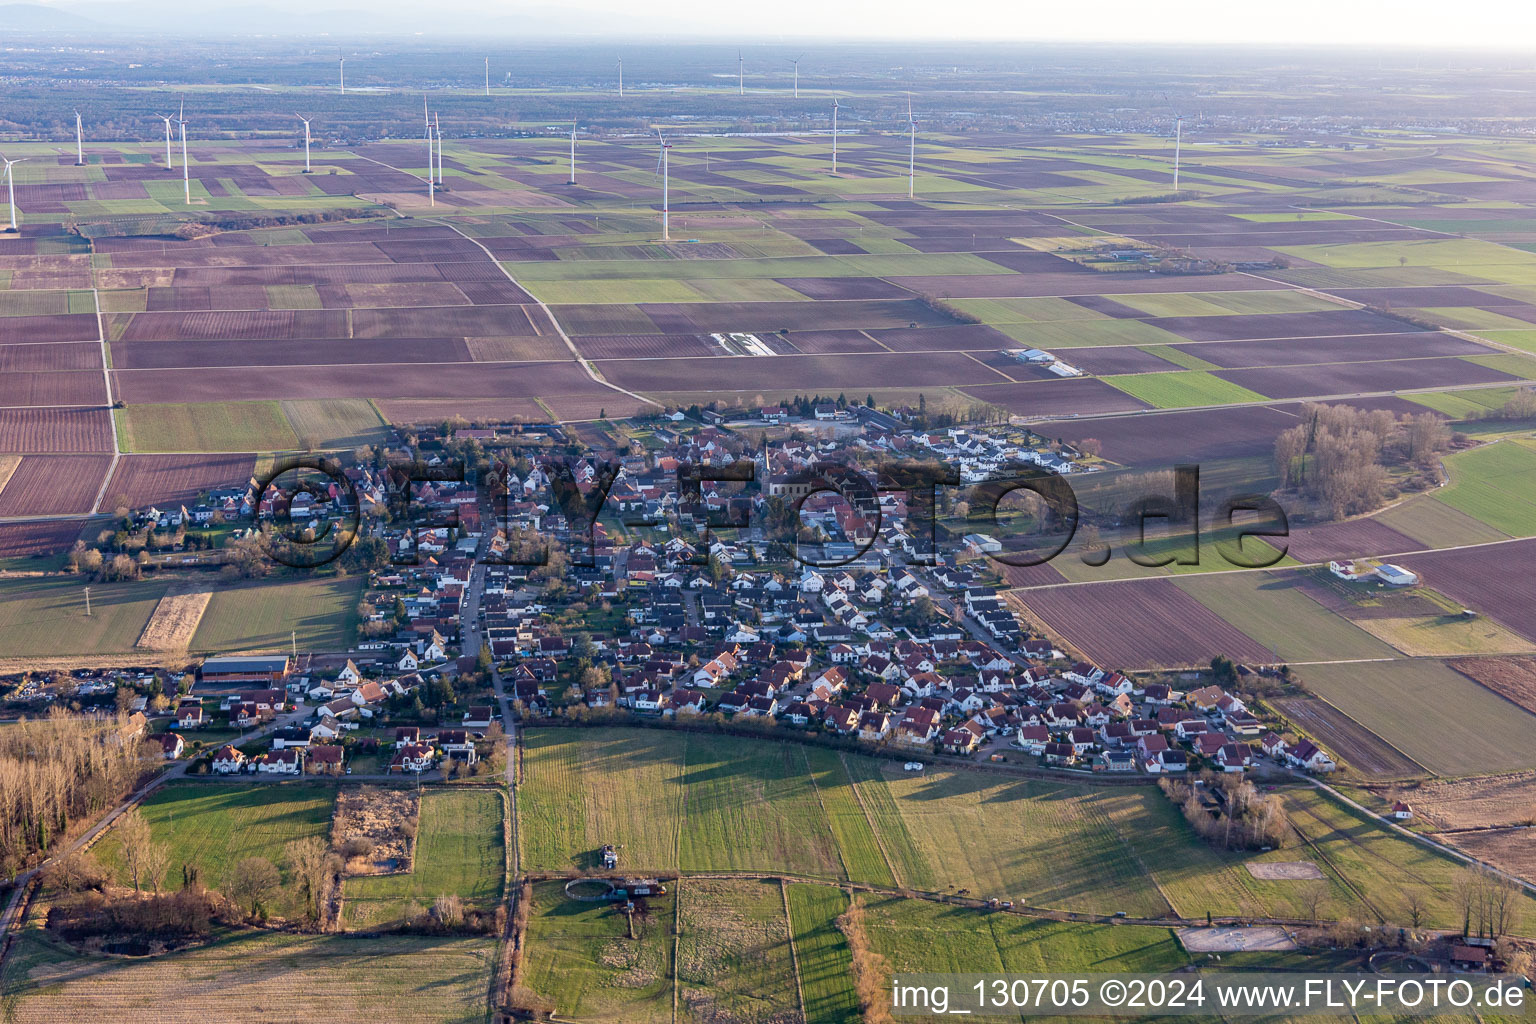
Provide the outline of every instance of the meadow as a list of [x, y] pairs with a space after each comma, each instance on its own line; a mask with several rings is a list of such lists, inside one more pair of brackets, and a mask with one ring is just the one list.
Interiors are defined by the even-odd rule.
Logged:
[[166, 588], [165, 582], [146, 580], [91, 585], [90, 614], [86, 614], [84, 587], [90, 582], [86, 579], [64, 577], [47, 579], [13, 578], [0, 580], [0, 654], [7, 657], [110, 654], [131, 652]]
[[288, 650], [295, 641], [300, 649], [316, 651], [346, 651], [356, 642], [357, 598], [364, 579], [360, 577], [317, 577], [222, 586], [215, 589], [191, 643], [194, 650], [210, 652], [227, 651]]
[[410, 872], [389, 875], [349, 877], [344, 884], [344, 920], [348, 928], [371, 928], [385, 926], [404, 917], [412, 904], [425, 910], [438, 896], [457, 895], [463, 899], [467, 908], [492, 909], [504, 896], [503, 795], [497, 790], [430, 790], [423, 793], [414, 856]]
[[263, 402], [235, 402], [150, 405], [133, 405], [115, 412], [125, 451], [145, 453], [198, 451], [208, 452], [290, 451], [299, 447], [299, 439], [278, 401]]
[[[178, 782], [157, 790], [142, 805], [141, 813], [149, 824], [155, 841], [166, 845], [169, 857], [165, 885], [179, 885], [183, 866], [196, 868], [205, 884], [215, 889], [226, 883], [235, 864], [247, 857], [262, 857], [282, 869], [286, 863], [286, 844], [307, 837], [328, 838], [335, 790], [331, 786], [301, 783], [231, 786]], [[96, 858], [123, 883], [129, 882], [116, 833], [109, 830], [93, 849]], [[275, 895], [270, 910], [279, 917], [292, 909], [292, 894], [285, 889]]]

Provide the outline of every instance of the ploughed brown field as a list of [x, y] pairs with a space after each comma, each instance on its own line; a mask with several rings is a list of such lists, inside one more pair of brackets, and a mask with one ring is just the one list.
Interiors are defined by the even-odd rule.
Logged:
[[125, 455], [121, 457], [105, 492], [105, 500], [112, 503], [125, 498], [130, 507], [173, 504], [193, 501], [202, 492], [212, 488], [241, 486], [249, 480], [255, 468], [255, 458], [250, 455], [228, 454], [173, 455]]
[[1524, 656], [1501, 657], [1452, 659], [1446, 663], [1452, 668], [1488, 689], [1536, 715], [1536, 657]]
[[109, 411], [99, 408], [0, 408], [0, 451], [27, 453], [111, 452], [113, 443], [112, 426]]
[[0, 493], [0, 516], [23, 516], [53, 514], [79, 514], [91, 511], [97, 493], [111, 461], [109, 456], [77, 455], [26, 455]]
[[1425, 769], [1395, 747], [1334, 707], [1319, 698], [1308, 696], [1271, 698], [1270, 702], [1301, 731], [1313, 737], [1344, 760], [1351, 769], [1368, 776], [1395, 778], [1424, 774]]
[[1240, 662], [1267, 664], [1279, 660], [1275, 653], [1225, 621], [1176, 586], [1171, 579], [1158, 579], [1095, 583], [1019, 592], [1018, 598], [1033, 616], [1101, 667], [1125, 670], [1176, 667], [1205, 664], [1218, 654]]
[[1419, 574], [1425, 584], [1498, 621], [1529, 639], [1536, 640], [1536, 597], [1528, 583], [1536, 567], [1536, 540], [1528, 539], [1499, 544], [1418, 554], [1399, 560], [1402, 565]]

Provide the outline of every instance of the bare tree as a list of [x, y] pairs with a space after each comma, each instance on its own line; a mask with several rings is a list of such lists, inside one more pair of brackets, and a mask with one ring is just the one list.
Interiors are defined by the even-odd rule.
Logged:
[[134, 807], [120, 816], [116, 828], [122, 851], [124, 862], [127, 867], [136, 893], [140, 892], [143, 884], [147, 882], [158, 888], [158, 876], [155, 869], [163, 873], [166, 861], [164, 849], [154, 842], [151, 827], [138, 808]]
[[1404, 891], [1403, 908], [1411, 926], [1415, 930], [1421, 929], [1426, 912], [1423, 894], [1418, 888], [1411, 886]]
[[318, 837], [310, 837], [289, 842], [285, 848], [292, 880], [309, 919], [316, 922], [324, 922], [325, 900], [329, 890], [330, 877], [334, 874], [336, 858], [327, 848], [325, 843]]
[[1322, 907], [1328, 895], [1328, 883], [1324, 880], [1312, 880], [1298, 888], [1293, 898], [1298, 911], [1298, 916], [1316, 924], [1320, 917]]
[[235, 864], [225, 885], [225, 895], [247, 911], [248, 917], [255, 917], [261, 904], [281, 883], [281, 877], [276, 867], [268, 859], [255, 856], [245, 858]]

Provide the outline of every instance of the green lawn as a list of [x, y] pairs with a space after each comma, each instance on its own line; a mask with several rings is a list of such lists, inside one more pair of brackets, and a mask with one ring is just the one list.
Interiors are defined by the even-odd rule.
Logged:
[[190, 646], [197, 651], [228, 651], [289, 650], [294, 641], [300, 649], [315, 651], [347, 651], [356, 643], [357, 605], [363, 577], [320, 577], [259, 582], [215, 588]]
[[428, 790], [422, 797], [414, 861], [410, 873], [348, 878], [345, 884], [346, 921], [350, 928], [375, 927], [400, 918], [411, 901], [428, 908], [437, 896], [458, 895], [470, 906], [487, 910], [502, 898], [505, 867], [502, 824], [503, 802], [499, 789]]
[[1315, 294], [1299, 290], [1276, 289], [1268, 290], [1174, 293], [1144, 293], [1125, 295], [1110, 295], [1106, 297], [1155, 317], [1172, 317], [1243, 314], [1271, 314], [1345, 309], [1338, 303]]
[[1103, 379], [1130, 395], [1160, 408], [1173, 408], [1264, 401], [1264, 396], [1203, 371], [1172, 371], [1110, 376]]

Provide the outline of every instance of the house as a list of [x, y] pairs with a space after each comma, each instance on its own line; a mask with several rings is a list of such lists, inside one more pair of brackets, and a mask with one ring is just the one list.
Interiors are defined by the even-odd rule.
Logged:
[[278, 774], [297, 775], [302, 773], [304, 757], [302, 751], [296, 748], [284, 748], [259, 755], [252, 760], [259, 774]]
[[1128, 750], [1114, 750], [1106, 752], [1103, 756], [1103, 762], [1106, 770], [1112, 772], [1129, 772], [1134, 770], [1135, 766], [1134, 754]]
[[164, 758], [169, 760], [173, 760], [181, 757], [185, 747], [185, 742], [182, 736], [176, 733], [167, 732], [157, 738]]
[[1484, 970], [1487, 966], [1490, 955], [1489, 950], [1480, 946], [1462, 945], [1458, 944], [1452, 947], [1450, 958], [1453, 965], [1463, 970], [1478, 971]]
[[177, 728], [186, 729], [200, 729], [206, 724], [206, 717], [200, 703], [182, 705], [177, 709], [175, 724]]
[[1331, 772], [1336, 769], [1336, 765], [1326, 752], [1307, 739], [1303, 739], [1287, 750], [1286, 757], [1291, 764], [1309, 771], [1322, 772]]
[[420, 742], [420, 726], [397, 726], [394, 735], [394, 746], [398, 748], [406, 745]]
[[860, 714], [857, 724], [859, 738], [867, 742], [875, 742], [885, 739], [891, 729], [890, 716], [882, 712], [870, 711]]
[[971, 728], [968, 722], [967, 726], [951, 729], [944, 733], [941, 739], [941, 745], [945, 751], [958, 755], [969, 755], [981, 746], [982, 736], [980, 730]]
[[419, 773], [429, 770], [433, 763], [433, 746], [423, 743], [413, 743], [400, 748], [390, 763], [389, 770], [409, 771], [415, 773]]
[[1043, 753], [1045, 760], [1048, 764], [1065, 766], [1073, 763], [1076, 759], [1076, 751], [1071, 743], [1052, 742], [1045, 745]]
[[686, 688], [676, 688], [666, 699], [667, 703], [663, 715], [690, 714], [699, 714], [703, 712], [706, 705], [706, 695], [700, 691]]
[[487, 728], [491, 725], [493, 718], [492, 708], [488, 706], [472, 706], [463, 714], [461, 725], [467, 729]]
[[1413, 817], [1413, 812], [1410, 805], [1400, 800], [1392, 804], [1391, 815], [1394, 820], [1401, 821], [1410, 821]]
[[342, 774], [345, 749], [339, 745], [313, 744], [309, 747], [306, 760], [308, 772], [312, 774]]
[[277, 683], [286, 678], [290, 670], [290, 662], [288, 656], [254, 657], [231, 657], [206, 658], [200, 670], [201, 681], [210, 686], [229, 685], [254, 682]]
[[1215, 760], [1225, 773], [1242, 772], [1251, 766], [1251, 755], [1247, 745], [1235, 743], [1227, 743], [1222, 746], [1215, 756]]
[[461, 760], [470, 765], [477, 763], [478, 755], [474, 742], [466, 730], [440, 730], [435, 739], [437, 746], [450, 760]]
[[1169, 749], [1163, 751], [1158, 757], [1159, 764], [1162, 772], [1185, 772], [1188, 768], [1188, 756], [1184, 751]]

